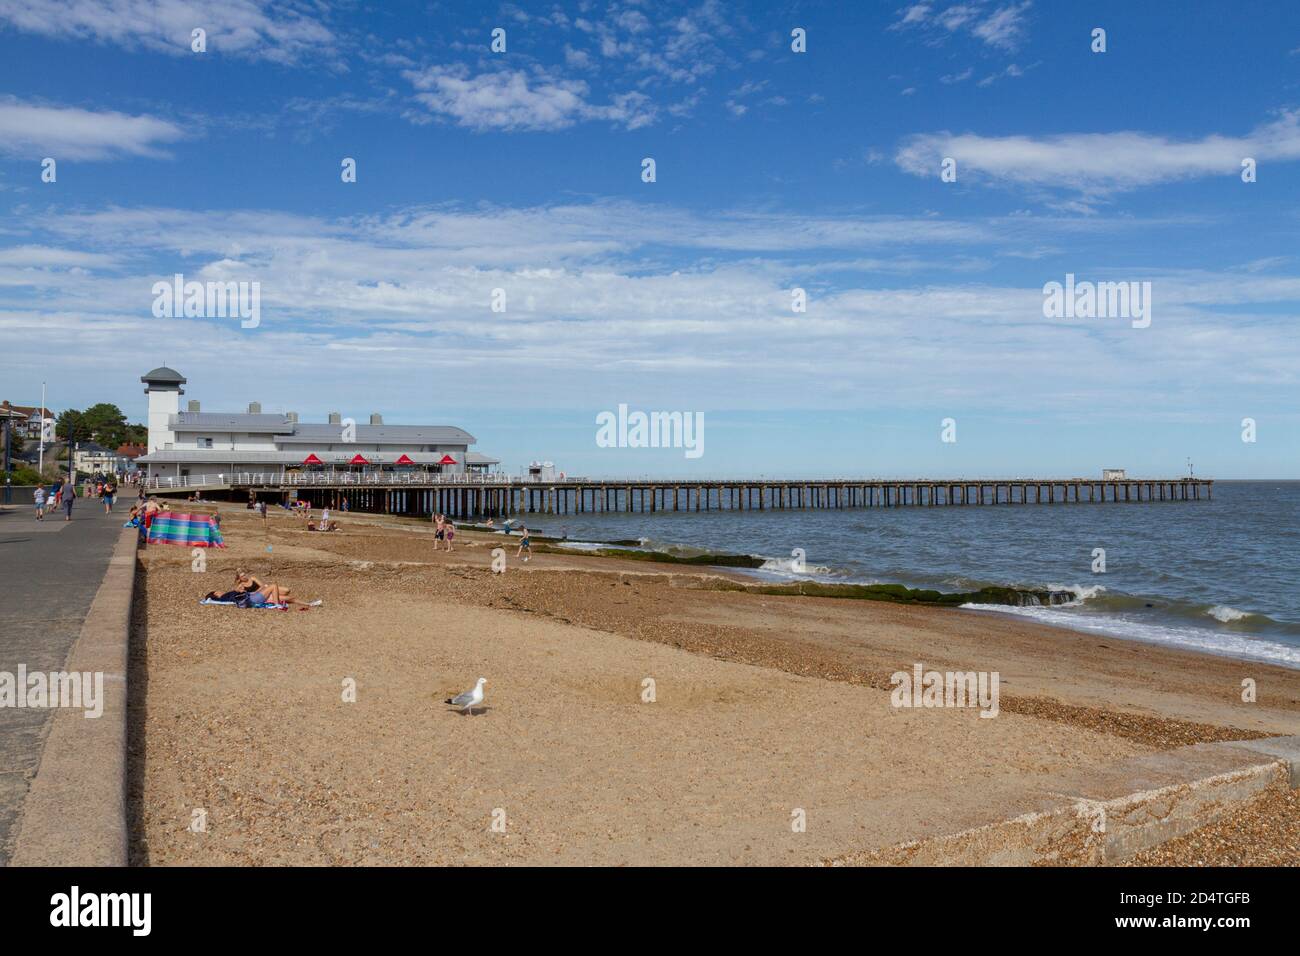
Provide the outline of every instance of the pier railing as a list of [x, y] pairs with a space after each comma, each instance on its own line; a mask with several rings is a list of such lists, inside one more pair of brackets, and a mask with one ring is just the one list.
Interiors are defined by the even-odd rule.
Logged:
[[1186, 477], [1182, 478], [1135, 477], [1119, 479], [1098, 479], [1082, 477], [926, 478], [899, 478], [848, 476], [808, 478], [787, 478], [620, 476], [614, 477], [559, 476], [552, 478], [508, 475], [503, 473], [363, 472], [266, 472], [233, 471], [173, 477], [149, 477], [142, 482], [147, 489], [164, 490], [201, 489], [220, 487], [333, 487], [341, 485], [383, 486], [530, 486], [645, 487], [750, 486], [754, 487], [831, 486], [890, 486], [921, 487], [1002, 486], [1184, 484], [1211, 486], [1214, 479]]
[[316, 506], [414, 516], [438, 513], [462, 517], [504, 516], [525, 513], [561, 514], [594, 512], [729, 511], [1070, 504], [1195, 501], [1212, 499], [1212, 478], [913, 478], [909, 479], [867, 478], [777, 479], [761, 478], [618, 478], [513, 476], [495, 473], [237, 471], [146, 480], [146, 488], [157, 491], [248, 493], [250, 502], [259, 495], [276, 494], [283, 504], [292, 496]]

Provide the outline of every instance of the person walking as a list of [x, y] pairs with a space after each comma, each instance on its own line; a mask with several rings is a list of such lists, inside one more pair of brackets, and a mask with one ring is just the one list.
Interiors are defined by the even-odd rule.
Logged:
[[76, 496], [75, 485], [69, 484], [63, 488], [63, 505], [65, 512], [65, 521], [71, 522], [71, 516]]
[[42, 483], [38, 483], [33, 493], [33, 497], [35, 506], [36, 520], [41, 521], [44, 519], [44, 511], [46, 504], [46, 491]]
[[116, 486], [111, 479], [105, 481], [103, 488], [102, 497], [104, 505], [105, 513], [112, 513], [116, 490]]

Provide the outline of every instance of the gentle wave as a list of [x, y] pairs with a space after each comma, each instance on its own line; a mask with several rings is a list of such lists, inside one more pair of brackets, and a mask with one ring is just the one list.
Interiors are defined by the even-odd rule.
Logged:
[[1224, 605], [1215, 605], [1204, 612], [1224, 624], [1243, 620], [1252, 616], [1251, 612], [1246, 612]]
[[1300, 667], [1300, 647], [1212, 628], [1173, 625], [1135, 621], [1112, 615], [1085, 615], [1059, 608], [1025, 607], [985, 604], [966, 604], [962, 608], [1014, 614], [1062, 628], [1096, 634], [1109, 634], [1121, 638], [1199, 651], [1219, 655], [1278, 664], [1290, 667]]
[[764, 558], [764, 562], [758, 570], [789, 576], [819, 576], [829, 577], [832, 573], [831, 568], [821, 565], [809, 565], [803, 559], [792, 558]]

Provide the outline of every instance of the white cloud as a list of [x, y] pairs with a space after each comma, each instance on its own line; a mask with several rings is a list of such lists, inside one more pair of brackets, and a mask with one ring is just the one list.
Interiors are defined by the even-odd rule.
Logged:
[[16, 267], [24, 269], [57, 269], [64, 268], [99, 269], [115, 267], [120, 261], [112, 255], [38, 245], [20, 245], [0, 249], [0, 267]]
[[1241, 137], [1210, 135], [1197, 140], [1176, 141], [1160, 135], [1131, 131], [1105, 133], [1073, 133], [1040, 137], [1028, 136], [987, 137], [974, 134], [931, 133], [911, 137], [899, 149], [894, 159], [901, 169], [916, 176], [937, 176], [942, 157], [955, 157], [960, 175], [969, 173], [1011, 183], [1047, 188], [1067, 188], [1097, 195], [1193, 177], [1240, 174], [1242, 160], [1248, 156], [1260, 162], [1285, 162], [1300, 159], [1300, 111], [1287, 113]]
[[[1074, 269], [1083, 279], [1152, 279], [1156, 314], [1150, 330], [1133, 330], [1127, 322], [1053, 322], [1042, 319], [1041, 283], [1063, 276], [1046, 264], [1021, 283], [968, 280], [986, 265], [968, 251], [1087, 230], [1109, 237], [1118, 224], [1049, 221], [1029, 216], [981, 223], [741, 212], [703, 214], [657, 205], [609, 202], [532, 208], [419, 208], [350, 220], [257, 211], [200, 213], [178, 209], [121, 209], [26, 216], [21, 245], [0, 254], [0, 333], [16, 350], [9, 360], [64, 370], [83, 353], [103, 367], [134, 368], [138, 341], [180, 342], [223, 372], [204, 384], [205, 402], [219, 385], [290, 408], [328, 379], [331, 407], [372, 405], [375, 390], [389, 390], [404, 407], [445, 405], [448, 396], [481, 394], [485, 374], [493, 376], [492, 397], [503, 407], [544, 394], [550, 407], [581, 407], [602, 390], [654, 386], [691, 407], [769, 407], [824, 407], [829, 398], [842, 407], [934, 402], [936, 381], [954, 401], [1012, 411], [1025, 393], [1044, 411], [1187, 413], [1189, 396], [1203, 408], [1228, 394], [1255, 407], [1290, 400], [1300, 373], [1300, 339], [1273, 334], [1300, 303], [1300, 278], [1269, 271], [1103, 273], [1081, 260]], [[260, 281], [264, 321], [253, 338], [230, 322], [152, 319], [152, 282], [177, 270], [189, 277]], [[789, 289], [798, 284], [810, 290], [809, 312], [792, 314]], [[931, 277], [893, 288], [884, 277], [928, 272]], [[506, 313], [489, 310], [494, 288], [508, 292]], [[79, 348], [70, 356], [55, 329], [75, 333]], [[274, 363], [275, 375], [244, 359], [252, 353]]]
[[281, 4], [245, 0], [13, 0], [0, 0], [0, 22], [22, 31], [63, 40], [87, 40], [177, 55], [191, 56], [191, 31], [197, 27], [206, 30], [208, 51], [284, 63], [332, 57], [336, 39], [328, 27], [314, 17]]
[[926, 3], [918, 3], [905, 8], [901, 11], [902, 15], [896, 25], [902, 25], [904, 26], [924, 22], [931, 9], [931, 5]]
[[1000, 79], [1006, 77], [1017, 78], [1023, 75], [1025, 71], [1015, 63], [1011, 63], [1001, 71], [986, 76], [979, 81], [977, 85], [981, 87], [988, 87]]
[[936, 15], [935, 19], [945, 29], [951, 32], [957, 30], [977, 16], [977, 8], [967, 5], [957, 5], [949, 8]]
[[38, 159], [46, 157], [77, 160], [105, 160], [124, 156], [163, 157], [168, 155], [163, 146], [185, 137], [185, 131], [171, 122], [147, 115], [134, 116], [114, 111], [92, 111], [79, 108], [51, 106], [25, 102], [12, 97], [0, 97], [0, 152], [13, 156]]
[[937, 43], [958, 32], [966, 32], [989, 46], [1006, 51], [1015, 50], [1025, 39], [1027, 14], [1033, 0], [993, 7], [982, 0], [972, 0], [972, 2], [955, 4], [940, 8], [930, 3], [917, 3], [901, 9], [897, 20], [890, 26], [890, 30], [917, 29]]
[[1000, 8], [986, 18], [979, 21], [972, 27], [972, 33], [990, 45], [1009, 50], [1015, 49], [1022, 40], [1025, 27], [1024, 20], [1031, 3], [1027, 0], [1023, 3], [1009, 5]]
[[653, 123], [655, 112], [646, 95], [636, 91], [617, 94], [605, 105], [588, 102], [589, 88], [586, 82], [528, 74], [521, 70], [504, 70], [474, 74], [464, 65], [447, 67], [437, 66], [421, 71], [407, 71], [404, 75], [418, 91], [413, 98], [433, 114], [452, 120], [459, 125], [478, 130], [559, 130], [584, 121], [603, 120], [632, 130]]

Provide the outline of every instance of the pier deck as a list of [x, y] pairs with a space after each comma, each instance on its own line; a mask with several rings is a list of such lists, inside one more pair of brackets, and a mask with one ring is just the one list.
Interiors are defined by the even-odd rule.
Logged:
[[545, 481], [498, 475], [444, 475], [429, 473], [238, 473], [148, 480], [147, 488], [161, 494], [226, 492], [234, 500], [293, 496], [319, 507], [339, 508], [346, 499], [350, 510], [423, 517], [438, 512], [461, 518], [500, 517], [531, 513], [550, 514], [617, 512], [822, 509], [1173, 502], [1212, 500], [1213, 478], [1133, 478], [1105, 480], [1082, 478], [952, 479], [658, 479], [568, 478]]

